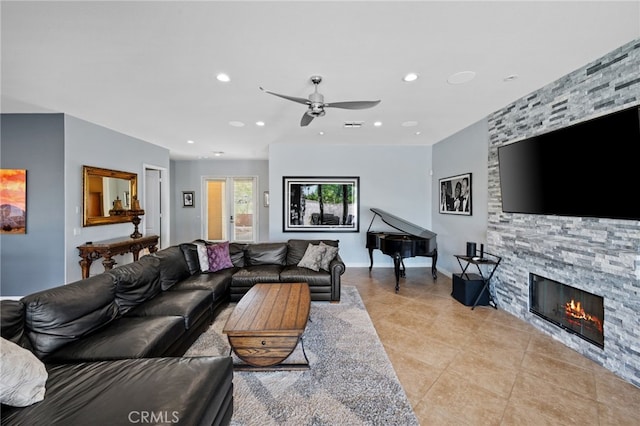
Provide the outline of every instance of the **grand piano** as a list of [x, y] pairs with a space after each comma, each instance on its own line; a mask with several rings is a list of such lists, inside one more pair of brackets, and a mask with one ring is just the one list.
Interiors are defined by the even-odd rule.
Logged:
[[[378, 249], [393, 258], [395, 271], [396, 283], [395, 292], [399, 292], [399, 281], [400, 277], [405, 277], [405, 268], [403, 260], [405, 258], [419, 256], [432, 257], [432, 275], [433, 279], [437, 279], [437, 271], [436, 267], [437, 257], [437, 249], [436, 234], [432, 232], [391, 214], [376, 208], [370, 208], [374, 215], [367, 231], [367, 246], [371, 262], [369, 270], [373, 268], [373, 250]], [[370, 230], [373, 223], [378, 216], [384, 223], [402, 232], [376, 232]]]

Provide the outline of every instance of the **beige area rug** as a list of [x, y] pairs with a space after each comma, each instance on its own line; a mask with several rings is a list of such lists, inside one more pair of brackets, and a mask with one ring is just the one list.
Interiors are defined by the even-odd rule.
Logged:
[[[336, 304], [325, 302], [312, 302], [310, 320], [303, 335], [304, 349], [310, 365], [309, 370], [260, 372], [250, 371], [234, 371], [234, 411], [231, 425], [354, 425], [419, 425], [418, 421], [382, 345], [356, 288], [352, 286], [342, 286], [341, 302]], [[228, 355], [230, 350], [226, 337], [221, 331], [235, 304], [231, 304], [219, 313], [211, 327], [194, 343], [184, 356]], [[303, 354], [299, 346], [287, 360], [296, 363]]]

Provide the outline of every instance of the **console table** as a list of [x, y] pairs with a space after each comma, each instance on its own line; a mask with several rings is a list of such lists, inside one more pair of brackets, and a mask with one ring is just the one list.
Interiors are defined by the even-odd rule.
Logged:
[[[467, 274], [467, 270], [470, 265], [474, 265], [476, 266], [483, 283], [482, 288], [476, 297], [472, 307], [472, 311], [476, 307], [484, 292], [488, 293], [489, 303], [493, 308], [498, 309], [489, 290], [490, 281], [502, 259], [501, 257], [485, 252], [482, 258], [476, 256], [454, 255], [456, 258], [462, 270], [461, 276], [463, 277]], [[486, 272], [482, 271], [481, 265], [487, 265], [488, 267]]]
[[93, 261], [103, 257], [102, 265], [103, 264], [105, 271], [112, 269], [116, 263], [112, 256], [129, 253], [133, 254], [134, 261], [138, 261], [139, 253], [142, 249], [148, 248], [151, 253], [156, 252], [159, 239], [158, 235], [151, 235], [138, 238], [123, 237], [95, 242], [89, 242], [77, 247], [79, 250], [79, 255], [81, 259], [79, 263], [82, 269], [82, 279], [89, 278], [90, 267]]

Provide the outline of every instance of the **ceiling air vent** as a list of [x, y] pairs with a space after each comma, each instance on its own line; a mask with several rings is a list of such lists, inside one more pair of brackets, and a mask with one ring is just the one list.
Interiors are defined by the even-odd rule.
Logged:
[[361, 128], [364, 122], [362, 121], [345, 121], [343, 127], [346, 128]]

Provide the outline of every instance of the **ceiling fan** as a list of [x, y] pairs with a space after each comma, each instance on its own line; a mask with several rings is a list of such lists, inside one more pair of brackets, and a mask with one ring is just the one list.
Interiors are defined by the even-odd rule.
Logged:
[[280, 94], [272, 92], [260, 87], [261, 91], [295, 102], [307, 105], [308, 109], [303, 115], [300, 124], [302, 126], [307, 126], [315, 117], [321, 117], [325, 115], [325, 109], [330, 107], [346, 109], [365, 109], [373, 107], [380, 103], [380, 100], [372, 101], [349, 101], [329, 103], [324, 103], [324, 96], [318, 92], [318, 86], [323, 77], [315, 75], [310, 78], [315, 87], [314, 92], [309, 95], [308, 99]]

